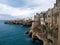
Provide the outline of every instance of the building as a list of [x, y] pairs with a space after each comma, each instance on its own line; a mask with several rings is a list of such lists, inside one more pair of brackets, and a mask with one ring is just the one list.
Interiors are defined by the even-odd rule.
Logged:
[[31, 28], [33, 29], [40, 25], [41, 24], [40, 21], [40, 15], [41, 14], [37, 13], [36, 14], [34, 17], [34, 21], [32, 23], [32, 27]]
[[[34, 30], [35, 31], [36, 28], [41, 28], [39, 29], [39, 32], [37, 31], [39, 35], [38, 39], [39, 38], [42, 39], [44, 42], [43, 43], [44, 43], [44, 45], [60, 45], [60, 0], [56, 0], [56, 3], [54, 4], [54, 7], [52, 9], [48, 9], [48, 11], [45, 12], [41, 12], [40, 14], [39, 13], [36, 13], [36, 15], [34, 16], [34, 20], [32, 24], [31, 30]], [[42, 19], [42, 22], [44, 22], [44, 25], [41, 24], [41, 16], [43, 19]], [[46, 21], [48, 25], [46, 25]], [[37, 34], [33, 32], [34, 34]], [[45, 28], [43, 29], [43, 28]], [[40, 27], [39, 26], [40, 26]], [[44, 26], [44, 27], [43, 27]], [[38, 29], [37, 30], [38, 30]]]

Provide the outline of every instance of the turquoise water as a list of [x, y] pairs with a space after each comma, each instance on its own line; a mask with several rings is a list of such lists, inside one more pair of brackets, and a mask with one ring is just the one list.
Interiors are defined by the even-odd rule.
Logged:
[[20, 25], [14, 25], [4, 24], [4, 21], [0, 21], [0, 45], [41, 45], [39, 41], [39, 43], [34, 42], [34, 44], [31, 40], [31, 38], [27, 37], [29, 36], [24, 33], [30, 28], [28, 27], [27, 27]]

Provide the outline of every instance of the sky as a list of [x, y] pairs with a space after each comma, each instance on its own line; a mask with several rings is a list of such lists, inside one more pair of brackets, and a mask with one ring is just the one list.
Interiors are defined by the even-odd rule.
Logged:
[[53, 8], [54, 4], [56, 1], [57, 0], [0, 0], [0, 20], [6, 20], [15, 19], [19, 18], [17, 19], [28, 18], [32, 18], [36, 13], [40, 13], [41, 11], [45, 11], [49, 9], [49, 8]]

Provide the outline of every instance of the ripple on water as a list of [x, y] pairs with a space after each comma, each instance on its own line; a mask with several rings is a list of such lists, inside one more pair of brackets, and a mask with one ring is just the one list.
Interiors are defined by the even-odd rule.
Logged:
[[28, 37], [25, 33], [29, 28], [30, 27], [26, 27], [21, 25], [14, 25], [4, 24], [3, 20], [2, 23], [0, 20], [0, 45], [40, 45], [40, 43], [33, 42], [32, 43], [31, 38]]

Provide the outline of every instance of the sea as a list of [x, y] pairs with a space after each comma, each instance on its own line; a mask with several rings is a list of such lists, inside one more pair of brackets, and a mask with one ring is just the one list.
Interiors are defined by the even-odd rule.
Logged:
[[41, 42], [36, 41], [38, 42], [33, 42], [31, 38], [26, 34], [24, 33], [29, 30], [30, 27], [26, 26], [19, 25], [9, 24], [4, 24], [4, 21], [1, 20], [0, 23], [0, 45], [42, 45]]

